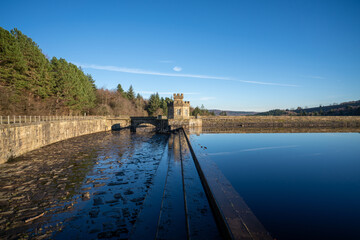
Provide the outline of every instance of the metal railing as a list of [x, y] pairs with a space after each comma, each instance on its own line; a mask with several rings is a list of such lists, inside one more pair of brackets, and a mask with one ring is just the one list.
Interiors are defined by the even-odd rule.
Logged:
[[28, 116], [24, 115], [26, 116], [0, 116], [0, 125], [22, 124], [26, 124], [44, 122], [55, 121], [76, 120], [100, 119], [104, 118], [104, 116]]

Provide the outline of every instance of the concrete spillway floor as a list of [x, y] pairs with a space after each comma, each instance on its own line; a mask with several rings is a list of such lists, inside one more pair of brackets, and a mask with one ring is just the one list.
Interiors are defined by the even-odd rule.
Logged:
[[41, 239], [184, 239], [219, 239], [220, 236], [186, 142], [181, 132], [170, 136], [139, 132], [134, 134], [127, 132], [93, 134], [56, 143], [27, 154], [11, 163], [0, 166], [0, 239], [34, 238]]
[[177, 134], [172, 134], [169, 139], [168, 148], [161, 161], [155, 178], [153, 187], [149, 192], [144, 202], [144, 207], [139, 216], [131, 236], [132, 239], [185, 239], [189, 238], [194, 239], [221, 239], [220, 235], [210, 208], [203, 188], [198, 175], [185, 138], [184, 137], [182, 131]]

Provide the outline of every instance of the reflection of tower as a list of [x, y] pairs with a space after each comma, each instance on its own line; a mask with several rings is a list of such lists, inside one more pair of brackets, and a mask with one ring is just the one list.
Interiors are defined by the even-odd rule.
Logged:
[[197, 126], [195, 127], [189, 127], [189, 129], [188, 129], [190, 134], [196, 134], [198, 137], [202, 132], [202, 126]]
[[174, 136], [174, 134], [171, 134], [168, 141], [168, 148], [171, 149], [173, 148]]
[[180, 137], [179, 133], [177, 134], [173, 134], [174, 138], [173, 147], [174, 156], [174, 160], [175, 162], [179, 162], [181, 161], [180, 148], [181, 150], [180, 141]]
[[181, 151], [183, 156], [189, 154], [190, 154], [188, 146], [188, 144], [185, 137], [183, 132], [180, 132], [181, 149]]
[[168, 119], [189, 119], [190, 113], [190, 102], [188, 101], [183, 101], [184, 96], [182, 95], [184, 94], [173, 94], [174, 101], [169, 103], [168, 104]]

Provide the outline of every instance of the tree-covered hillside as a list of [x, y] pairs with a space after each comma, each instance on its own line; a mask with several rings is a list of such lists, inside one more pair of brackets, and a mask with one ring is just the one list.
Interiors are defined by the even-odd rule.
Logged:
[[138, 94], [135, 98], [135, 93], [132, 87], [126, 92], [123, 91], [120, 84], [117, 91], [113, 90], [96, 89], [92, 76], [84, 73], [82, 69], [64, 59], [53, 57], [51, 60], [47, 58], [37, 44], [30, 38], [17, 29], [8, 31], [0, 27], [0, 115], [76, 115], [80, 114], [125, 115], [143, 116], [148, 114], [147, 110], [147, 102]]
[[93, 79], [90, 75], [86, 75], [81, 69], [63, 59], [58, 59], [54, 57], [50, 60], [46, 58], [37, 44], [28, 37], [15, 28], [10, 32], [0, 27], [0, 82], [1, 114], [59, 114], [88, 112], [90, 109], [95, 107], [96, 99], [96, 90]]
[[292, 116], [296, 115], [301, 116], [359, 116], [360, 114], [360, 101], [353, 101], [349, 102], [345, 102], [340, 104], [335, 104], [327, 106], [322, 106], [311, 108], [303, 108], [299, 107], [295, 110], [288, 110], [290, 109], [283, 110], [277, 109], [264, 112], [256, 114], [256, 115], [265, 116], [275, 116], [288, 115]]

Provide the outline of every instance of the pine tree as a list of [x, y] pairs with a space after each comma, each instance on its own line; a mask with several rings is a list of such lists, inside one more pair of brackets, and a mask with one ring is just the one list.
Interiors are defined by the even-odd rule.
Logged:
[[167, 115], [168, 111], [168, 109], [166, 99], [163, 98], [163, 96], [160, 100], [160, 105], [163, 112], [163, 115]]
[[4, 84], [8, 86], [14, 87], [16, 90], [20, 90], [26, 88], [27, 84], [26, 77], [25, 73], [27, 68], [26, 62], [22, 53], [19, 45], [15, 37], [8, 31], [0, 27], [0, 81]]
[[123, 94], [124, 92], [123, 88], [122, 88], [121, 84], [118, 84], [117, 87], [117, 92], [120, 92], [118, 93]]
[[134, 100], [135, 96], [135, 93], [132, 86], [131, 84], [126, 94], [127, 95], [127, 99], [132, 100]]
[[35, 95], [39, 96], [43, 98], [47, 97], [51, 95], [52, 88], [54, 84], [53, 80], [50, 75], [51, 68], [49, 60], [45, 56], [42, 52], [38, 45], [30, 38], [23, 34], [22, 32], [15, 28], [11, 32], [12, 36], [14, 36], [17, 42], [24, 57], [27, 67], [26, 75], [27, 75], [27, 85], [26, 83], [25, 88], [35, 93]]
[[161, 106], [161, 102], [159, 96], [159, 94], [158, 93], [150, 95], [149, 102], [149, 104], [147, 110], [150, 116], [153, 116], [154, 112], [155, 114], [156, 112]]

